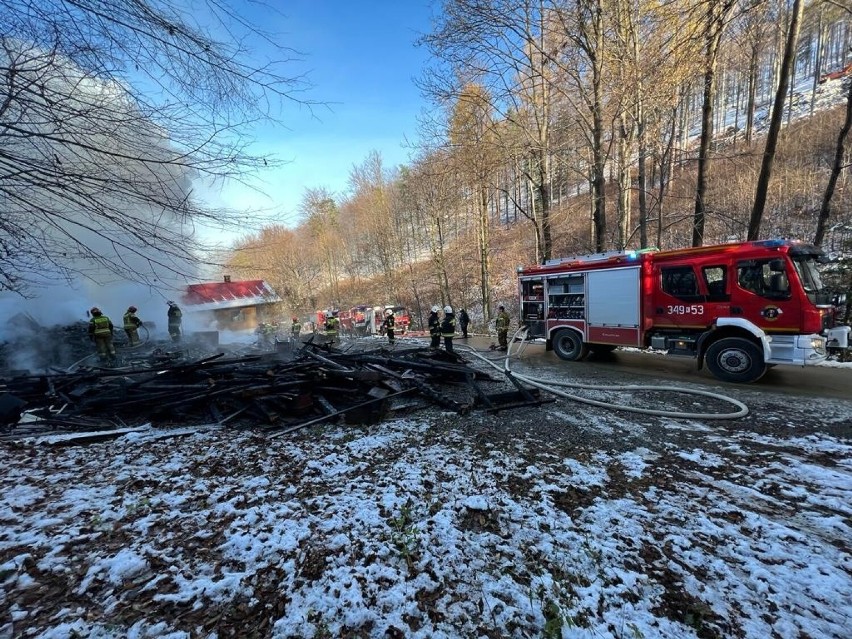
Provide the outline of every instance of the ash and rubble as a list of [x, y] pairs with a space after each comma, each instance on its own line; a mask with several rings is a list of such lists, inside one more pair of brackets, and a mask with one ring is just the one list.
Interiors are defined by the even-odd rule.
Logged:
[[96, 440], [141, 425], [166, 428], [218, 426], [229, 428], [255, 428], [270, 433], [288, 433], [311, 425], [340, 421], [352, 424], [367, 424], [430, 406], [463, 414], [473, 410], [497, 411], [515, 407], [540, 405], [539, 391], [466, 361], [461, 355], [430, 349], [415, 341], [391, 346], [368, 339], [329, 344], [322, 335], [249, 344], [220, 345], [215, 330], [187, 334], [181, 342], [147, 340], [132, 349], [117, 338], [118, 365], [108, 368], [98, 366], [84, 321], [68, 326], [43, 327], [28, 316], [16, 316], [16, 338], [0, 345], [0, 435], [6, 439], [56, 433], [95, 433]]
[[47, 372], [54, 369], [65, 369], [92, 354], [94, 350], [88, 336], [88, 322], [81, 321], [65, 325], [43, 326], [29, 314], [19, 313], [7, 319], [4, 332], [5, 339], [0, 340], [0, 378], [19, 375], [26, 375], [32, 372]]

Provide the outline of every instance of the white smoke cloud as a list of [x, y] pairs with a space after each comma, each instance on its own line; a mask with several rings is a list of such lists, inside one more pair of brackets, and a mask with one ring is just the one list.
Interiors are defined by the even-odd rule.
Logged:
[[[21, 326], [9, 320], [22, 313], [46, 327], [87, 320], [87, 311], [96, 305], [120, 328], [122, 316], [130, 305], [136, 305], [140, 319], [156, 324], [151, 336], [166, 336], [167, 299], [179, 300], [187, 283], [199, 277], [193, 256], [195, 228], [187, 218], [180, 217], [181, 203], [191, 203], [194, 171], [175, 159], [179, 154], [169, 141], [168, 133], [138, 111], [117, 83], [100, 81], [46, 53], [4, 40], [3, 66], [13, 67], [38, 89], [32, 95], [18, 96], [0, 118], [0, 126], [11, 122], [17, 134], [0, 134], [0, 197], [4, 220], [0, 222], [0, 240], [12, 249], [0, 252], [0, 271], [9, 277], [8, 283], [25, 282], [24, 295], [0, 290], [0, 342], [14, 338]], [[30, 174], [45, 175], [41, 180], [30, 178]]]

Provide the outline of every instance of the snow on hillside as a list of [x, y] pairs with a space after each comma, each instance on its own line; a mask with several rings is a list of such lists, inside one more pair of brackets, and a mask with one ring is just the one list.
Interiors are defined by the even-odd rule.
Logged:
[[[829, 80], [818, 85], [813, 93], [813, 80], [810, 76], [798, 80], [794, 86], [792, 100], [788, 97], [784, 104], [784, 124], [795, 121], [821, 111], [845, 104], [848, 93], [848, 83], [852, 81], [852, 77]], [[742, 131], [745, 126], [745, 114], [732, 106], [724, 112], [724, 139], [733, 135], [735, 125]], [[755, 113], [754, 126], [756, 133], [764, 133], [768, 130], [772, 105], [771, 101], [757, 105]], [[690, 129], [690, 137], [696, 139], [700, 134], [700, 119], [697, 126]]]

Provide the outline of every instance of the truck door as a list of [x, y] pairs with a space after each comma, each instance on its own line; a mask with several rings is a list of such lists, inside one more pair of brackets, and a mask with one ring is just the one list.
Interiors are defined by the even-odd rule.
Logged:
[[767, 332], [786, 333], [794, 334], [800, 332], [800, 322], [802, 310], [799, 298], [792, 294], [785, 260], [776, 257], [742, 260], [736, 262], [736, 281], [731, 293], [731, 315], [745, 318]]
[[654, 292], [653, 325], [657, 328], [679, 328], [695, 329], [707, 327], [712, 320], [708, 311], [706, 295], [702, 292], [694, 266], [690, 264], [657, 266], [659, 271], [655, 273], [658, 282]]

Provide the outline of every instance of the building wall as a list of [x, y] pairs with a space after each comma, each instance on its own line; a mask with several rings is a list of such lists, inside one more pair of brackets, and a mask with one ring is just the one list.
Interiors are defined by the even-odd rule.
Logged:
[[259, 323], [257, 307], [247, 307], [227, 309], [222, 309], [214, 311], [217, 329], [221, 331], [231, 330], [235, 331], [250, 330], [256, 329]]

